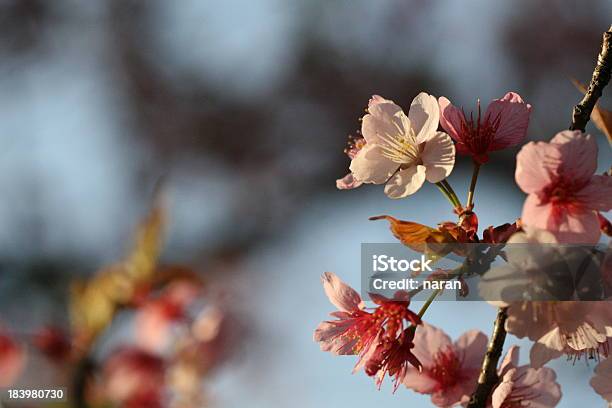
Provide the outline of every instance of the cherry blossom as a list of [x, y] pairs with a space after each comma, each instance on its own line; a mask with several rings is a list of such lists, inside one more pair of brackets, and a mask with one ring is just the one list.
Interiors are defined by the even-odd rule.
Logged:
[[440, 124], [457, 143], [457, 149], [458, 153], [472, 156], [477, 163], [483, 164], [489, 160], [488, 153], [517, 145], [523, 141], [528, 127], [531, 105], [525, 103], [517, 93], [509, 92], [502, 98], [493, 100], [489, 105], [485, 114], [481, 118], [480, 100], [477, 105], [478, 113], [475, 119], [472, 114], [468, 120], [463, 111], [456, 107], [445, 97], [439, 97], [440, 115]]
[[484, 333], [474, 330], [466, 332], [453, 343], [448, 335], [440, 329], [428, 324], [424, 323], [417, 328], [414, 343], [414, 354], [422, 364], [422, 373], [412, 367], [408, 369], [404, 381], [405, 386], [417, 392], [424, 394], [430, 394], [432, 403], [439, 407], [451, 407], [466, 402], [476, 386], [478, 376], [487, 345], [487, 337]]
[[348, 154], [353, 156], [350, 168], [351, 173], [338, 183], [339, 188], [353, 187], [361, 183], [386, 184], [385, 193], [391, 198], [402, 198], [412, 194], [421, 188], [425, 180], [435, 183], [445, 179], [452, 171], [455, 159], [455, 147], [449, 136], [445, 133], [437, 131], [439, 120], [439, 108], [434, 97], [425, 93], [421, 93], [413, 100], [407, 116], [394, 102], [375, 95], [369, 100], [368, 113], [362, 118], [362, 131], [363, 139], [356, 142], [353, 149], [349, 149]]
[[518, 185], [528, 196], [523, 207], [522, 221], [525, 225], [546, 230], [554, 234], [560, 242], [584, 244], [598, 242], [600, 235], [600, 229], [597, 211], [608, 211], [612, 209], [612, 177], [608, 175], [595, 175], [597, 164], [597, 144], [593, 137], [583, 134], [579, 131], [564, 131], [559, 133], [549, 142], [532, 142], [524, 146], [518, 154], [515, 178]]
[[561, 398], [561, 390], [559, 385], [556, 381], [556, 374], [551, 368], [540, 368], [536, 369], [526, 365], [518, 366], [519, 352], [518, 346], [512, 346], [502, 362], [498, 374], [500, 381], [492, 395], [492, 408], [512, 408], [526, 406], [533, 408], [551, 408], [557, 405]]
[[0, 387], [7, 387], [13, 384], [22, 372], [25, 366], [26, 354], [24, 348], [17, 343], [14, 339], [0, 330]]
[[414, 327], [407, 326], [408, 322], [414, 326], [421, 324], [421, 318], [408, 308], [410, 302], [405, 292], [398, 292], [393, 299], [387, 299], [381, 296], [371, 294], [370, 296], [377, 306], [372, 312], [367, 311], [363, 301], [358, 293], [332, 273], [326, 271], [321, 278], [324, 288], [330, 302], [340, 310], [331, 314], [336, 320], [322, 322], [315, 331], [314, 340], [320, 344], [321, 350], [331, 352], [337, 355], [360, 355], [355, 370], [356, 371], [363, 367], [368, 375], [376, 377], [376, 382], [379, 387], [386, 373], [395, 378], [395, 389], [403, 380], [409, 364], [420, 368], [420, 363], [412, 354]]
[[114, 352], [104, 365], [103, 370], [105, 396], [111, 401], [119, 404], [123, 407], [138, 408], [151, 408], [162, 407], [162, 396], [165, 372], [164, 362], [157, 356], [137, 347], [124, 347]]
[[507, 330], [519, 338], [527, 337], [535, 342], [530, 353], [531, 365], [537, 368], [542, 366], [552, 359], [565, 355], [573, 359], [578, 359], [584, 356], [588, 358], [596, 357], [600, 355], [606, 356], [608, 352], [608, 341], [607, 337], [612, 336], [612, 308], [608, 302], [569, 301], [561, 302], [519, 302], [511, 304], [508, 308], [508, 319], [506, 323]]

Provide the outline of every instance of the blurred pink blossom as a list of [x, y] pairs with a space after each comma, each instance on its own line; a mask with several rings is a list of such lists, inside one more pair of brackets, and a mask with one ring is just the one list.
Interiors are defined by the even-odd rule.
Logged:
[[503, 98], [494, 100], [490, 103], [484, 116], [481, 118], [480, 100], [477, 105], [478, 113], [476, 119], [471, 115], [469, 121], [465, 116], [464, 112], [456, 107], [445, 97], [439, 97], [440, 115], [440, 124], [457, 143], [456, 147], [459, 154], [471, 155], [475, 161], [482, 164], [488, 162], [488, 152], [504, 149], [519, 144], [524, 140], [528, 126], [531, 106], [525, 103], [519, 95], [513, 92], [508, 92]]
[[515, 178], [518, 185], [528, 196], [523, 207], [522, 222], [528, 226], [551, 231], [561, 243], [597, 243], [600, 236], [600, 227], [596, 211], [608, 211], [612, 209], [612, 177], [608, 175], [594, 175], [597, 168], [597, 144], [593, 137], [583, 134], [579, 131], [564, 131], [557, 134], [549, 143], [541, 142], [532, 142], [524, 146], [518, 154]]
[[16, 342], [7, 334], [0, 331], [0, 387], [7, 387], [13, 384], [24, 369], [26, 358], [25, 349]]
[[451, 407], [468, 401], [476, 386], [477, 380], [487, 344], [487, 337], [484, 333], [474, 330], [466, 332], [453, 343], [448, 335], [438, 328], [428, 324], [424, 323], [416, 330], [414, 353], [423, 366], [422, 372], [412, 368], [408, 370], [404, 383], [408, 388], [423, 394], [431, 394], [431, 402], [438, 407]]
[[157, 356], [137, 347], [125, 347], [115, 351], [105, 363], [103, 368], [104, 384], [104, 395], [111, 401], [119, 404], [125, 408], [154, 408], [162, 406], [165, 375], [165, 365], [162, 359]]
[[135, 326], [137, 343], [142, 347], [152, 351], [159, 351], [170, 343], [172, 325], [185, 317], [186, 309], [201, 293], [201, 287], [198, 285], [189, 281], [178, 281], [171, 284], [157, 297], [152, 298], [145, 301], [138, 312], [136, 318]]

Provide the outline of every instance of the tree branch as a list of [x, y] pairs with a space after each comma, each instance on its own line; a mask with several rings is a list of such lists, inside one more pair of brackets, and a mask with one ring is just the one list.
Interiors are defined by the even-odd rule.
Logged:
[[570, 130], [580, 130], [584, 132], [587, 123], [598, 99], [601, 97], [603, 90], [610, 80], [612, 69], [612, 25], [603, 35], [601, 51], [598, 56], [597, 63], [587, 90], [582, 100], [573, 108], [572, 122], [570, 126]]
[[478, 380], [477, 388], [472, 395], [466, 408], [485, 408], [493, 389], [496, 385], [498, 381], [497, 368], [498, 362], [501, 356], [506, 336], [505, 324], [507, 317], [507, 312], [506, 308], [499, 308], [497, 316], [494, 325], [492, 336], [485, 355]]

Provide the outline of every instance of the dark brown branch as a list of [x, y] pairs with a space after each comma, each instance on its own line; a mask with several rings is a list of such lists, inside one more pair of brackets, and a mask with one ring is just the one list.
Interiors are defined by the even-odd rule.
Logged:
[[572, 122], [570, 126], [570, 130], [580, 130], [584, 132], [587, 123], [593, 110], [605, 87], [610, 81], [612, 69], [612, 25], [608, 31], [603, 34], [602, 47], [597, 59], [597, 63], [587, 90], [583, 98], [578, 105], [574, 107], [572, 118]]
[[478, 380], [477, 387], [466, 408], [485, 408], [493, 389], [498, 382], [497, 367], [503, 348], [506, 336], [505, 324], [507, 317], [507, 313], [506, 308], [500, 308], [495, 321], [492, 336], [487, 349]]

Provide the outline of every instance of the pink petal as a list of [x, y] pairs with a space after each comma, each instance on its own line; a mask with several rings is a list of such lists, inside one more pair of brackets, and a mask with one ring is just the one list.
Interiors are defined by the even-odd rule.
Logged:
[[423, 394], [429, 394], [433, 393], [438, 386], [438, 382], [430, 377], [424, 372], [420, 372], [412, 367], [407, 370], [403, 383], [407, 388], [411, 389], [416, 392]]
[[530, 351], [530, 357], [531, 365], [536, 368], [540, 368], [541, 367], [551, 360], [560, 357], [563, 353], [565, 347], [565, 343], [558, 327], [557, 327], [538, 340], [532, 347]]
[[439, 124], [439, 116], [440, 118], [438, 103], [434, 97], [423, 92], [421, 92], [412, 101], [408, 115], [411, 127], [416, 135], [417, 144], [420, 144], [428, 140], [435, 135], [437, 129]]
[[535, 229], [545, 230], [549, 229], [549, 220], [553, 218], [553, 205], [550, 203], [541, 204], [540, 200], [536, 194], [529, 194], [523, 206], [521, 218], [523, 223], [530, 228]]
[[347, 175], [340, 179], [336, 179], [336, 187], [341, 190], [353, 189], [359, 187], [363, 184], [362, 182], [355, 179], [352, 173], [348, 173]]
[[473, 372], [468, 375], [469, 380], [461, 381], [449, 388], [445, 388], [433, 394], [431, 400], [434, 405], [445, 408], [454, 407], [467, 401], [475, 389], [477, 382], [477, 371], [473, 370]]
[[556, 381], [556, 374], [551, 368], [543, 368], [535, 369], [528, 366], [522, 366], [517, 369], [513, 379], [515, 382], [514, 387], [518, 395], [524, 395], [525, 390], [529, 391], [527, 398], [524, 402], [528, 402], [529, 408], [551, 408], [556, 406], [561, 398], [561, 390], [559, 385]]
[[604, 398], [607, 402], [612, 402], [612, 358], [608, 358], [600, 362], [595, 369], [595, 376], [591, 379], [590, 384], [596, 392]]
[[451, 103], [446, 97], [440, 97], [438, 100], [440, 111], [440, 124], [456, 142], [463, 142], [461, 131], [462, 125], [465, 121], [465, 117], [462, 111], [453, 105]]
[[330, 352], [337, 355], [355, 355], [354, 348], [357, 342], [357, 338], [349, 339], [340, 336], [354, 323], [350, 320], [339, 320], [341, 321], [326, 322], [322, 322], [316, 329], [313, 336], [314, 341], [319, 343], [321, 351]]
[[514, 146], [522, 142], [525, 138], [528, 126], [531, 106], [524, 103], [520, 96], [513, 92], [509, 92], [503, 98], [492, 101], [489, 105], [484, 118], [490, 123], [495, 120], [499, 120], [499, 126], [495, 134], [495, 138], [490, 148], [492, 150], [499, 150], [507, 147]]
[[325, 272], [321, 278], [325, 292], [332, 304], [342, 311], [352, 312], [364, 309], [365, 306], [360, 296], [356, 291], [346, 284], [336, 275], [330, 272]]
[[587, 183], [597, 168], [597, 160], [598, 148], [595, 139], [590, 135], [586, 135], [579, 131], [571, 131], [567, 130], [559, 133], [551, 140], [551, 144], [559, 146], [562, 156], [562, 162], [559, 168], [559, 174], [563, 175], [567, 180], [571, 180], [577, 183]]
[[505, 356], [500, 365], [499, 372], [501, 377], [503, 377], [505, 373], [509, 370], [518, 366], [519, 360], [519, 346], [513, 345], [508, 351]]
[[470, 368], [480, 368], [486, 350], [488, 338], [485, 334], [477, 330], [470, 330], [461, 335], [455, 342], [455, 346], [458, 351], [463, 354], [463, 367]]
[[416, 166], [413, 166], [398, 172], [387, 182], [384, 190], [386, 195], [390, 198], [397, 199], [405, 197], [414, 193], [420, 189], [424, 182], [426, 177], [426, 168], [420, 164]]
[[396, 138], [400, 135], [407, 134], [410, 124], [408, 119], [400, 107], [391, 101], [377, 96], [374, 96], [370, 101], [367, 114], [362, 118], [362, 134], [367, 143], [383, 143], [385, 139], [392, 138]]
[[385, 183], [395, 172], [399, 168], [398, 164], [392, 161], [383, 155], [381, 147], [375, 144], [368, 143], [363, 149], [359, 151], [351, 163], [350, 170], [354, 177], [361, 182], [379, 184]]
[[546, 230], [555, 236], [556, 240], [561, 243], [584, 244], [597, 243], [601, 234], [597, 214], [592, 210], [580, 208], [568, 208], [564, 206], [555, 206], [551, 203], [541, 204], [539, 198], [534, 194], [530, 194], [525, 201], [521, 218], [523, 223], [528, 227]]
[[441, 132], [436, 132], [434, 136], [425, 143], [424, 149], [421, 155], [422, 162], [426, 169], [426, 180], [432, 183], [436, 183], [448, 177], [452, 171], [455, 161], [455, 148], [453, 143], [448, 134]]
[[521, 149], [517, 156], [517, 162], [515, 176], [516, 184], [527, 194], [539, 192], [549, 185], [558, 172], [562, 160], [561, 152], [558, 146], [552, 144], [540, 142], [530, 142]]
[[593, 175], [591, 178], [589, 183], [577, 193], [577, 199], [587, 208], [599, 211], [610, 211], [612, 208], [612, 176], [606, 175]]
[[492, 394], [492, 408], [501, 408], [504, 402], [510, 395], [513, 389], [513, 383], [509, 382], [503, 381], [496, 387]]
[[564, 211], [556, 216], [552, 217], [552, 222], [549, 222], [549, 231], [554, 234], [557, 239], [560, 243], [577, 244], [594, 244], [598, 242], [601, 234], [599, 226], [599, 221], [595, 212], [586, 210], [588, 211], [574, 212]]
[[11, 338], [1, 333], [0, 334], [0, 387], [8, 387], [14, 384], [17, 379], [24, 369], [26, 358], [25, 350]]
[[413, 353], [419, 360], [425, 368], [431, 367], [433, 360], [433, 356], [440, 350], [452, 345], [452, 342], [449, 336], [442, 330], [436, 327], [426, 323], [424, 323], [417, 327], [415, 336]]

